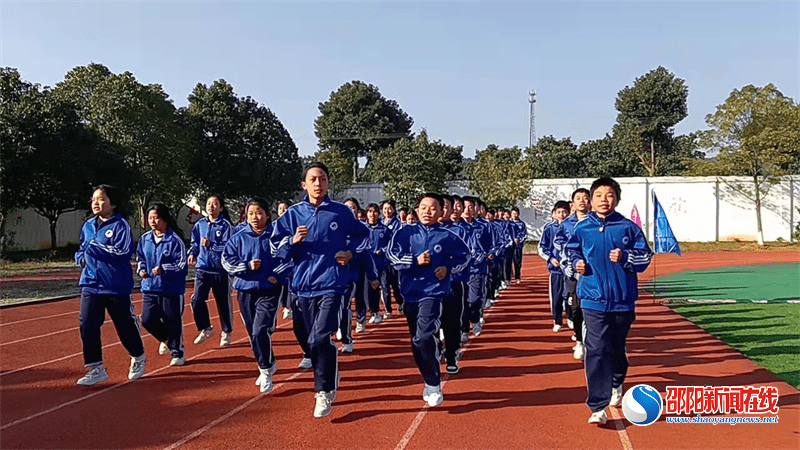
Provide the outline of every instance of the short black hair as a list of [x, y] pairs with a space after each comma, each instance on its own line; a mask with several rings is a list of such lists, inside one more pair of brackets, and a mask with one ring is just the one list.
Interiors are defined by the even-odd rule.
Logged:
[[518, 213], [520, 212], [519, 208], [515, 206], [511, 208], [512, 213], [513, 212], [516, 211]]
[[121, 214], [124, 216], [126, 215], [125, 207], [127, 206], [128, 200], [127, 194], [124, 190], [113, 185], [105, 184], [100, 184], [92, 187], [92, 195], [97, 190], [102, 190], [113, 207], [113, 212]]
[[349, 201], [354, 203], [356, 207], [357, 210], [361, 210], [360, 204], [359, 204], [358, 200], [353, 197], [350, 197], [346, 199], [341, 203], [346, 203]]
[[267, 226], [271, 223], [272, 219], [272, 215], [270, 209], [269, 210], [270, 205], [268, 201], [261, 197], [251, 197], [247, 202], [244, 207], [245, 217], [246, 222], [246, 216], [249, 206], [254, 205], [261, 207], [267, 215]]
[[376, 212], [380, 213], [380, 207], [378, 204], [374, 203], [369, 203], [366, 208], [365, 211], [367, 211], [371, 208], [373, 208], [377, 211]]
[[596, 189], [602, 186], [611, 187], [615, 192], [618, 202], [621, 198], [621, 188], [618, 182], [616, 182], [613, 178], [607, 177], [599, 178], [592, 183], [590, 190], [590, 198], [592, 197]]
[[441, 194], [442, 198], [445, 200], [449, 201], [452, 206], [452, 204], [454, 199], [452, 195], [448, 194]]
[[383, 206], [383, 205], [387, 203], [391, 205], [393, 209], [397, 210], [396, 209], [396, 204], [394, 200], [388, 199], [387, 199], [382, 200], [380, 204], [382, 208]]
[[569, 202], [562, 200], [556, 202], [553, 208], [553, 212], [554, 212], [559, 209], [564, 209], [568, 211], [570, 210]]
[[323, 163], [318, 161], [314, 161], [309, 164], [304, 170], [302, 177], [302, 181], [305, 181], [308, 171], [314, 168], [318, 168], [322, 170], [325, 174], [328, 179], [330, 178], [329, 175], [329, 171], [327, 166]]
[[155, 211], [160, 218], [166, 223], [168, 228], [174, 232], [182, 241], [184, 238], [182, 231], [179, 227], [176, 220], [171, 213], [168, 207], [162, 203], [154, 203], [149, 206], [145, 213], [146, 218], [149, 218], [150, 211]]
[[572, 192], [571, 198], [574, 202], [575, 196], [579, 193], [584, 193], [588, 196], [591, 197], [591, 194], [589, 190], [585, 188], [579, 188]]
[[464, 203], [469, 202], [473, 204], [474, 205], [478, 205], [479, 200], [475, 197], [471, 196], [465, 196], [461, 198]]
[[425, 198], [431, 198], [436, 200], [439, 204], [440, 209], [443, 209], [444, 205], [444, 200], [441, 194], [434, 193], [428, 192], [430, 193], [425, 193], [420, 196], [420, 200], [417, 205]]
[[457, 201], [463, 201], [462, 197], [456, 194], [451, 194], [451, 196], [454, 202]]
[[404, 212], [408, 213], [409, 212], [409, 208], [405, 207], [401, 207], [397, 210], [399, 214], [399, 212]]
[[488, 208], [487, 211], [487, 213], [494, 215], [495, 215], [497, 211], [493, 208]]

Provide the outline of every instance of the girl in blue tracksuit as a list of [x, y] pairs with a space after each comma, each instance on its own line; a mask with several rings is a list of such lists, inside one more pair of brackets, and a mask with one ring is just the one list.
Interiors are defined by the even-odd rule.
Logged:
[[190, 265], [196, 265], [196, 272], [194, 290], [191, 304], [195, 323], [199, 334], [193, 343], [200, 344], [212, 335], [214, 331], [210, 321], [209, 312], [206, 302], [212, 290], [214, 295], [222, 330], [220, 344], [222, 346], [230, 345], [233, 326], [231, 301], [228, 276], [221, 264], [221, 255], [229, 238], [233, 235], [232, 229], [225, 203], [222, 197], [218, 195], [212, 195], [207, 199], [206, 208], [208, 216], [198, 221], [192, 229], [188, 261]]
[[131, 259], [133, 252], [133, 240], [131, 230], [119, 209], [123, 201], [121, 193], [112, 186], [100, 185], [94, 189], [90, 207], [94, 216], [85, 222], [80, 232], [80, 246], [75, 255], [75, 262], [82, 268], [79, 283], [81, 294], [79, 321], [85, 366], [89, 369], [86, 375], [76, 382], [80, 385], [92, 385], [107, 380], [108, 376], [102, 361], [101, 327], [105, 320], [106, 309], [117, 331], [121, 342], [132, 358], [128, 379], [137, 379], [144, 373], [146, 358], [138, 324], [133, 308], [131, 295], [133, 286]]
[[268, 223], [268, 202], [259, 198], [253, 198], [246, 205], [246, 216], [248, 227], [230, 238], [226, 244], [221, 258], [221, 262], [226, 271], [234, 277], [233, 286], [237, 291], [241, 314], [250, 339], [253, 352], [259, 367], [259, 375], [255, 383], [262, 393], [269, 393], [273, 387], [272, 376], [278, 367], [272, 350], [271, 335], [274, 327], [283, 283], [288, 265], [271, 256], [269, 240], [272, 233], [272, 225]]
[[622, 397], [622, 387], [628, 368], [626, 349], [626, 337], [635, 318], [635, 302], [638, 296], [637, 273], [643, 272], [650, 263], [652, 252], [640, 228], [634, 223], [615, 211], [620, 197], [620, 188], [617, 182], [609, 178], [600, 178], [593, 183], [590, 190], [592, 210], [585, 219], [577, 224], [566, 245], [571, 269], [578, 273], [577, 293], [583, 312], [586, 332], [584, 342], [586, 348], [585, 366], [588, 389], [587, 406], [593, 411], [588, 423], [604, 424], [607, 419], [605, 408], [609, 405], [615, 406], [620, 404]]
[[[387, 270], [386, 253], [392, 234], [391, 230], [379, 220], [380, 208], [375, 202], [368, 205], [366, 212], [367, 218], [367, 223], [370, 233], [370, 251], [377, 272], [380, 279]], [[373, 318], [380, 323], [380, 301], [381, 289], [371, 289], [371, 281], [370, 286], [365, 288], [365, 303], [368, 307]], [[366, 313], [358, 316], [357, 331], [363, 330], [365, 326]]]
[[186, 250], [181, 232], [167, 207], [162, 204], [154, 204], [147, 211], [147, 220], [151, 230], [140, 237], [137, 249], [137, 271], [140, 278], [143, 301], [141, 318], [143, 327], [160, 342], [159, 354], [170, 352], [172, 357], [170, 365], [179, 366], [185, 363], [182, 316], [184, 305], [183, 295], [185, 291], [186, 277], [188, 272]]
[[[403, 314], [403, 299], [400, 290], [397, 271], [391, 265], [387, 265], [381, 275], [381, 282], [382, 296], [385, 309], [385, 313], [384, 317], [388, 319], [392, 317], [392, 312], [391, 297], [393, 293], [398, 309], [399, 313]], [[392, 235], [404, 226], [405, 222], [400, 220], [396, 214], [395, 203], [393, 200], [383, 200], [381, 204], [381, 208], [383, 215], [383, 223]], [[381, 323], [381, 315], [371, 317], [370, 323]]]
[[304, 199], [292, 207], [277, 221], [270, 241], [273, 254], [280, 259], [291, 259], [295, 263], [291, 289], [297, 294], [297, 302], [307, 331], [312, 363], [315, 373], [315, 417], [329, 416], [338, 385], [337, 348], [331, 341], [331, 337], [339, 327], [342, 304], [350, 286], [351, 274], [348, 265], [355, 254], [368, 248], [369, 231], [353, 214], [346, 205], [331, 200], [328, 196], [328, 169], [323, 163], [314, 162], [306, 170], [301, 184], [306, 193]]
[[404, 299], [404, 311], [412, 339], [412, 353], [425, 382], [423, 398], [431, 407], [439, 405], [443, 399], [440, 383], [440, 363], [436, 333], [439, 329], [443, 298], [450, 290], [451, 274], [458, 274], [467, 267], [471, 253], [463, 240], [440, 225], [437, 221], [443, 212], [443, 198], [437, 194], [425, 194], [419, 204], [420, 223], [401, 228], [391, 240], [387, 257], [391, 264], [398, 270], [402, 295]]
[[527, 237], [527, 227], [525, 223], [519, 219], [520, 212], [518, 207], [512, 207], [511, 216], [511, 221], [514, 231], [513, 263], [514, 275], [517, 284], [519, 284], [521, 280], [521, 269], [524, 244]]
[[563, 221], [569, 214], [569, 203], [565, 201], [557, 201], [554, 206], [552, 212], [553, 221], [545, 225], [542, 234], [538, 247], [538, 252], [541, 258], [545, 260], [549, 273], [549, 286], [550, 308], [554, 323], [553, 331], [557, 332], [561, 330], [563, 323], [562, 315], [566, 298], [564, 291], [564, 274], [560, 266], [561, 253], [563, 249], [556, 246], [556, 236]]

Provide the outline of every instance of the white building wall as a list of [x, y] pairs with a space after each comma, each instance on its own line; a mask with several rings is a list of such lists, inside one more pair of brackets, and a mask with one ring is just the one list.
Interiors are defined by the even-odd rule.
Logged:
[[[636, 205], [649, 239], [652, 239], [653, 206], [650, 195], [655, 191], [678, 240], [704, 242], [719, 240], [756, 240], [757, 230], [754, 202], [740, 191], [752, 192], [752, 181], [744, 177], [659, 177], [655, 178], [618, 178], [623, 193], [617, 211], [630, 218], [632, 207]], [[762, 200], [762, 222], [766, 241], [791, 240], [792, 224], [800, 223], [800, 175], [781, 177], [780, 183], [772, 186]], [[519, 204], [521, 218], [528, 226], [530, 239], [538, 240], [543, 226], [548, 220], [555, 200], [568, 200], [573, 190], [579, 187], [589, 187], [593, 179], [532, 180], [529, 196]], [[50, 248], [48, 221], [31, 210], [10, 212], [5, 230], [13, 235], [13, 250], [37, 250]], [[65, 214], [59, 219], [57, 231], [59, 245], [78, 244], [80, 228], [88, 215], [87, 210]], [[368, 203], [378, 203], [384, 198], [381, 185], [362, 183], [339, 190], [334, 197], [340, 199], [355, 197], [364, 209]], [[177, 218], [187, 238], [193, 224], [202, 217], [185, 207]], [[449, 192], [460, 195], [470, 195], [466, 182], [453, 182], [448, 185]], [[138, 237], [138, 226], [133, 225], [134, 237]], [[202, 205], [192, 202], [197, 212]]]

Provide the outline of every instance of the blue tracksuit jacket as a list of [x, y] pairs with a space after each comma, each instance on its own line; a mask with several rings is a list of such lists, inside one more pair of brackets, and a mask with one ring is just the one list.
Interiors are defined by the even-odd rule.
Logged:
[[80, 234], [80, 246], [75, 255], [75, 260], [79, 267], [83, 265], [78, 285], [86, 292], [100, 294], [130, 295], [133, 288], [133, 273], [131, 263], [131, 259], [133, 252], [133, 240], [130, 226], [121, 214], [116, 214], [104, 222], [95, 216], [85, 221]]
[[370, 231], [370, 252], [372, 255], [376, 269], [379, 273], [385, 270], [387, 265], [386, 258], [387, 249], [392, 236], [392, 232], [380, 220], [374, 225], [367, 224]]
[[512, 239], [519, 239], [519, 243], [518, 245], [522, 246], [527, 238], [527, 228], [526, 223], [520, 220], [514, 221], [513, 220], [509, 222], [512, 230]]
[[442, 223], [442, 227], [458, 236], [468, 247], [470, 254], [468, 265], [466, 269], [457, 274], [452, 274], [451, 280], [458, 282], [467, 281], [469, 277], [469, 267], [474, 264], [480, 252], [478, 251], [479, 247], [476, 243], [473, 235], [471, 229], [458, 225], [464, 221], [460, 221], [458, 224], [448, 220]]
[[[284, 283], [289, 271], [290, 264], [286, 261], [282, 261], [272, 256], [270, 245], [270, 238], [275, 224], [270, 224], [264, 232], [258, 234], [248, 225], [230, 238], [225, 246], [221, 259], [221, 264], [228, 273], [234, 277], [233, 288], [240, 291], [249, 291], [278, 288]], [[253, 271], [249, 262], [253, 260], [260, 260], [261, 264], [258, 270]], [[277, 281], [276, 285], [269, 282], [269, 277], [274, 277]]]
[[549, 272], [558, 274], [562, 274], [562, 269], [553, 265], [552, 260], [560, 261], [561, 249], [557, 247], [555, 239], [560, 225], [558, 221], [553, 221], [546, 224], [543, 229], [541, 238], [538, 247], [538, 253], [542, 259], [546, 261]]
[[[292, 291], [303, 297], [319, 296], [332, 293], [337, 294], [345, 294], [348, 289], [351, 276], [349, 267], [339, 265], [334, 257], [337, 252], [350, 250], [353, 255], [367, 250], [369, 245], [369, 229], [360, 223], [347, 206], [326, 197], [320, 205], [316, 208], [308, 202], [306, 195], [301, 202], [292, 206], [275, 223], [275, 227], [270, 240], [273, 255], [282, 260], [289, 259], [294, 262], [294, 274], [291, 284]], [[298, 244], [292, 243], [296, 228], [302, 225], [308, 227], [308, 236]]]
[[[149, 231], [140, 237], [137, 248], [137, 271], [146, 270], [147, 276], [141, 280], [141, 292], [168, 295], [184, 295], [188, 270], [186, 248], [181, 238], [168, 228], [160, 242], [156, 243], [154, 230]], [[157, 267], [161, 267], [161, 275], [154, 276], [151, 271]]]
[[[566, 245], [566, 249], [572, 269], [579, 260], [586, 261], [586, 273], [579, 276], [577, 287], [577, 295], [581, 300], [581, 308], [601, 311], [622, 312], [633, 311], [638, 297], [637, 273], [642, 272], [648, 267], [652, 256], [652, 252], [640, 228], [633, 222], [616, 212], [609, 214], [605, 220], [599, 218], [596, 213], [591, 212], [586, 219], [578, 223]], [[618, 248], [622, 250], [620, 263], [613, 263], [609, 258], [610, 251]]]
[[[437, 223], [427, 227], [421, 223], [413, 225], [408, 225], [399, 230], [391, 240], [387, 257], [389, 261], [399, 272], [401, 294], [406, 302], [413, 302], [428, 297], [442, 297], [450, 291], [451, 274], [458, 274], [467, 268], [470, 258], [470, 252], [463, 240]], [[418, 264], [417, 257], [426, 251], [430, 251], [430, 264], [422, 266]], [[437, 267], [445, 266], [449, 273], [440, 281], [434, 274]]]
[[[233, 227], [230, 222], [220, 215], [216, 220], [212, 222], [206, 217], [198, 221], [192, 229], [189, 253], [197, 258], [196, 269], [200, 271], [216, 273], [224, 273], [225, 271], [221, 264], [221, 255], [229, 238], [233, 235]], [[204, 237], [210, 240], [211, 245], [207, 247], [200, 245], [201, 239]]]

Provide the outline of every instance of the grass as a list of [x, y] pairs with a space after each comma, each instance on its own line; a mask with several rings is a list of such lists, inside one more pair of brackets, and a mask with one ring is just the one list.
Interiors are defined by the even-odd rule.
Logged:
[[44, 273], [61, 270], [78, 269], [73, 261], [32, 261], [12, 262], [5, 260], [0, 260], [0, 278], [5, 277], [24, 275]]
[[740, 351], [747, 357], [795, 387], [800, 389], [800, 312], [800, 304], [750, 304], [732, 304], [672, 305], [671, 308], [732, 347]]
[[67, 296], [77, 296], [80, 292], [76, 280], [49, 280], [47, 281], [39, 281], [28, 283], [16, 283], [9, 285], [4, 284], [0, 293], [0, 305], [6, 305], [27, 302], [40, 299]]

